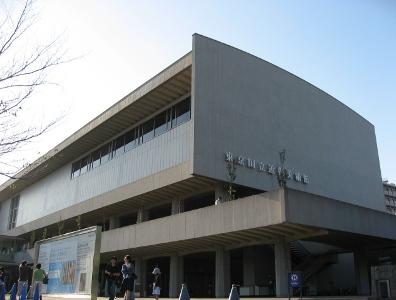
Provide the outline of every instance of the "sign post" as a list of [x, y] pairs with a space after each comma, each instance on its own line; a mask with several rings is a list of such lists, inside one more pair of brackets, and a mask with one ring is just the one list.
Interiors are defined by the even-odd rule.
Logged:
[[295, 272], [289, 272], [288, 275], [288, 281], [289, 285], [288, 288], [289, 300], [290, 300], [290, 289], [291, 287], [293, 292], [293, 288], [300, 288], [300, 299], [302, 299], [302, 286], [303, 276], [302, 272], [298, 271], [293, 271]]

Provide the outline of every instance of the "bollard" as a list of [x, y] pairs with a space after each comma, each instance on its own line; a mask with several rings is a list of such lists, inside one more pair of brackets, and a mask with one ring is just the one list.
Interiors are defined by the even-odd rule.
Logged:
[[24, 284], [21, 290], [21, 292], [19, 300], [26, 300], [27, 298], [27, 286], [28, 285]]
[[17, 291], [17, 287], [15, 283], [14, 283], [10, 292], [10, 298], [8, 299], [12, 300], [16, 300]]
[[37, 282], [34, 288], [34, 291], [33, 300], [40, 300], [40, 286], [39, 284], [41, 283]]
[[239, 300], [240, 298], [239, 299], [239, 294], [237, 290], [237, 285], [233, 284], [230, 292], [228, 300]]
[[190, 298], [187, 288], [185, 284], [182, 284], [182, 286], [179, 297], [179, 300], [190, 300]]

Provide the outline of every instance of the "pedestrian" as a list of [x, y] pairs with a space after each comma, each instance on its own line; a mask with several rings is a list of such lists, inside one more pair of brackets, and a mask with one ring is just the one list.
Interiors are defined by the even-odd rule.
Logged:
[[41, 265], [39, 262], [37, 265], [36, 263], [36, 268], [33, 272], [33, 278], [32, 283], [33, 281], [33, 285], [32, 289], [33, 291], [32, 295], [34, 295], [36, 287], [37, 288], [39, 289], [39, 292], [40, 300], [42, 299], [42, 287], [44, 280], [47, 276], [44, 270], [42, 268], [41, 270]]
[[107, 291], [109, 298], [109, 300], [114, 300], [116, 296], [116, 285], [119, 278], [121, 274], [119, 268], [119, 266], [117, 266], [117, 259], [114, 255], [110, 260], [110, 264], [106, 265], [105, 271], [106, 279], [106, 285]]
[[27, 265], [27, 261], [22, 261], [19, 267], [18, 289], [18, 295], [21, 295], [21, 290], [22, 292], [23, 287], [28, 287], [28, 282], [31, 271], [31, 268]]
[[124, 257], [124, 263], [122, 266], [121, 272], [123, 276], [122, 284], [122, 288], [125, 293], [124, 296], [124, 300], [134, 300], [134, 281], [136, 277], [134, 270], [134, 265], [133, 265], [129, 254]]
[[156, 300], [158, 300], [159, 296], [160, 296], [161, 286], [161, 272], [157, 264], [154, 269], [152, 273], [154, 277], [153, 284], [153, 289], [152, 293]]

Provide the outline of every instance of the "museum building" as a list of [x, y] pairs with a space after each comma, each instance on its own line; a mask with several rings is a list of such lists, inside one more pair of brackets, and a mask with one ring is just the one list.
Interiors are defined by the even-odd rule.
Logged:
[[[102, 227], [100, 254], [102, 268], [98, 277], [104, 290], [103, 267], [113, 255], [121, 258], [128, 253], [134, 258], [138, 277], [136, 291], [149, 297], [152, 267], [158, 263], [162, 272], [163, 296], [177, 297], [182, 283], [186, 283], [191, 297], [226, 297], [233, 283], [238, 284], [241, 296], [288, 296], [288, 271], [303, 271], [305, 295], [396, 295], [396, 216], [386, 213], [374, 125], [333, 97], [294, 75], [255, 56], [198, 34], [193, 34], [191, 51], [129, 94], [47, 153], [0, 187], [0, 243], [15, 243], [2, 248], [1, 260], [11, 264], [23, 258], [34, 261], [33, 245], [36, 241], [82, 228], [98, 225]], [[381, 268], [393, 268], [395, 272], [384, 272], [382, 276]]]

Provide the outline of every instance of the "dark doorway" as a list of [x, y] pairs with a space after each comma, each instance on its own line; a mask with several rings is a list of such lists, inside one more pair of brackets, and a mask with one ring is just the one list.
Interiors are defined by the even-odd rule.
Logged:
[[191, 298], [192, 297], [198, 298], [209, 297], [215, 297], [215, 252], [207, 252], [201, 253], [188, 255], [184, 257], [184, 278]]
[[240, 248], [239, 249], [231, 250], [230, 253], [230, 267], [231, 275], [230, 280], [231, 278], [231, 284], [236, 284], [240, 286], [243, 285], [243, 250], [244, 249]]
[[154, 278], [152, 273], [156, 264], [160, 268], [161, 274], [161, 297], [169, 297], [169, 285], [170, 263], [170, 257], [159, 257], [151, 259], [150, 259], [146, 261], [146, 288], [146, 294], [148, 297], [152, 296], [152, 283]]

